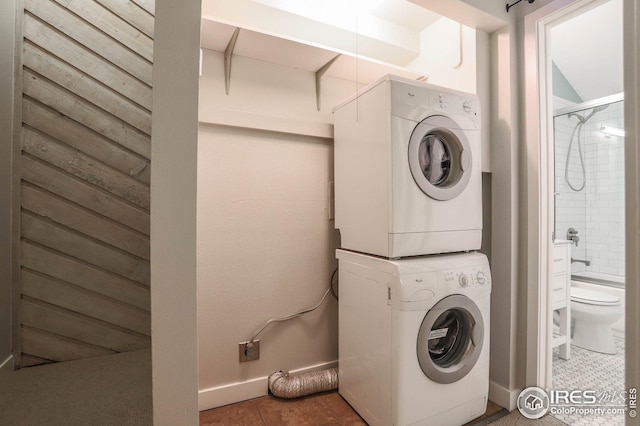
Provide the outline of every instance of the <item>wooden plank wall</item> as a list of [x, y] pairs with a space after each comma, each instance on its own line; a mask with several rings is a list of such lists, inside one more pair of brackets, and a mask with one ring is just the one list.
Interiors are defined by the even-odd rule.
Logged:
[[21, 243], [20, 301], [18, 308], [20, 349], [17, 353], [21, 367], [109, 354], [150, 347], [150, 283], [149, 270], [150, 148], [153, 52], [154, 0], [23, 0], [23, 68], [21, 184]]

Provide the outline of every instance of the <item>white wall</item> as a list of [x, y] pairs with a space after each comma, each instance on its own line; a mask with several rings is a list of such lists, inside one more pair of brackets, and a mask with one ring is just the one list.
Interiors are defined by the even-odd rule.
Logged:
[[407, 64], [407, 68], [416, 72], [421, 72], [429, 77], [428, 82], [440, 86], [454, 88], [458, 90], [470, 93], [476, 93], [476, 30], [461, 24], [443, 16], [420, 33], [420, 43], [421, 53], [418, 57]]
[[492, 97], [491, 120], [492, 215], [492, 287], [490, 381], [490, 399], [502, 406], [511, 409], [515, 408], [515, 397], [519, 391], [522, 378], [518, 357], [519, 335], [517, 328], [518, 298], [518, 227], [518, 144], [517, 137], [518, 125], [515, 70], [515, 32], [507, 26], [491, 35], [492, 69], [491, 92]]
[[476, 42], [475, 53], [476, 83], [475, 92], [480, 101], [481, 115], [482, 166], [482, 172], [491, 172], [491, 121], [492, 117], [491, 106], [491, 85], [492, 71], [491, 38], [489, 34], [480, 30], [476, 30], [475, 38]]
[[170, 0], [157, 0], [155, 25], [152, 136], [151, 213], [151, 286], [153, 417], [155, 426], [198, 425], [197, 394], [197, 353], [196, 254], [197, 132], [198, 68], [201, 5], [199, 0], [176, 1]]
[[12, 296], [11, 285], [12, 247], [11, 217], [12, 205], [12, 169], [13, 145], [14, 68], [16, 0], [3, 1], [0, 7], [0, 142], [0, 196], [0, 367], [11, 354], [11, 319], [12, 311], [11, 306]]
[[328, 138], [282, 132], [206, 123], [209, 116], [218, 121], [233, 111], [234, 123], [242, 122], [246, 126], [298, 122], [301, 133], [321, 123], [331, 129], [332, 107], [355, 92], [355, 83], [331, 78], [323, 80], [323, 110], [316, 111], [314, 73], [242, 57], [234, 57], [229, 97], [224, 94], [223, 57], [221, 53], [205, 50], [203, 56], [203, 74], [200, 81], [200, 102], [201, 118], [198, 154], [198, 310], [201, 410], [267, 394], [267, 375], [279, 370], [295, 370], [337, 362], [337, 302], [331, 295], [319, 309], [298, 319], [271, 325], [260, 335], [260, 360], [239, 364], [237, 343], [249, 340], [260, 325], [270, 318], [286, 315], [316, 304], [327, 288], [336, 263], [334, 254], [339, 236], [329, 215], [329, 182], [333, 180], [333, 140]]

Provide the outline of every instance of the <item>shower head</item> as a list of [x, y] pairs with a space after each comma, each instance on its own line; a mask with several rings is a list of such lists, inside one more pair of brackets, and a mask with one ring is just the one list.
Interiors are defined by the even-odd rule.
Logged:
[[608, 104], [604, 104], [606, 105], [600, 105], [593, 108], [591, 113], [586, 117], [584, 119], [583, 123], [584, 123], [589, 120], [592, 116], [608, 107]]
[[586, 119], [582, 116], [580, 114], [573, 112], [575, 113], [570, 113], [569, 112], [568, 117], [574, 116], [577, 117], [579, 121], [583, 124], [585, 123], [587, 119]]
[[585, 124], [593, 115], [605, 109], [610, 105], [606, 104], [604, 105], [600, 105], [593, 108], [591, 112], [586, 117], [582, 116], [577, 113], [573, 112], [568, 114], [568, 117], [574, 116], [577, 117], [581, 124]]

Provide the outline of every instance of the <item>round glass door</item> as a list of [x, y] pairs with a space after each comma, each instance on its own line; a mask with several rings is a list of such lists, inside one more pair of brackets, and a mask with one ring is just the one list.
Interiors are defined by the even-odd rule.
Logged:
[[476, 304], [466, 296], [458, 295], [452, 295], [441, 300], [429, 311], [423, 320], [417, 337], [417, 355], [420, 366], [425, 375], [435, 382], [444, 384], [456, 382], [468, 374], [477, 362], [482, 349], [484, 337], [484, 325], [480, 311]]
[[459, 195], [464, 190], [470, 179], [471, 163], [471, 150], [468, 142], [462, 131], [457, 129], [456, 123], [448, 117], [440, 116], [431, 116], [419, 123], [414, 130], [409, 141], [409, 164], [412, 175], [416, 183], [425, 194], [437, 200], [449, 200]]
[[451, 153], [445, 140], [444, 140], [436, 134], [429, 134], [420, 141], [418, 156], [421, 171], [425, 177], [432, 185], [439, 186], [443, 184], [448, 179], [452, 177], [451, 168]]

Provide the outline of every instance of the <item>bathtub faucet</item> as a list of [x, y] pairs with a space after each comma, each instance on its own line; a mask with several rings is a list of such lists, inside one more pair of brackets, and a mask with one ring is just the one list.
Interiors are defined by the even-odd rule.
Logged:
[[572, 227], [570, 227], [567, 231], [567, 240], [572, 241], [574, 244], [575, 242], [576, 247], [578, 246], [579, 238], [577, 235], [579, 231]]
[[588, 260], [574, 259], [576, 258], [571, 257], [571, 263], [583, 263], [587, 266], [591, 266], [590, 265], [591, 262]]

